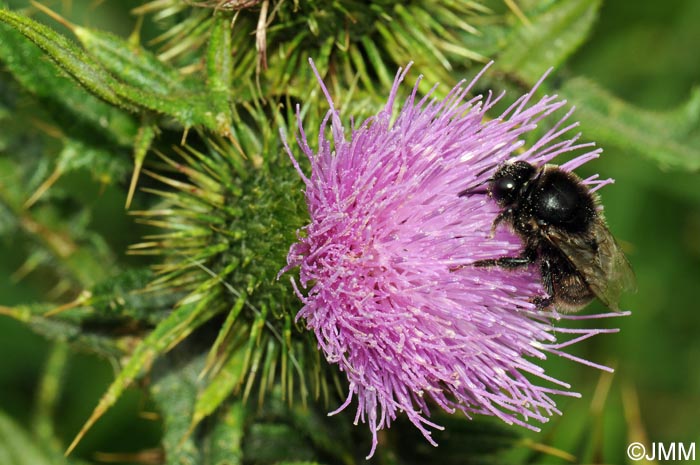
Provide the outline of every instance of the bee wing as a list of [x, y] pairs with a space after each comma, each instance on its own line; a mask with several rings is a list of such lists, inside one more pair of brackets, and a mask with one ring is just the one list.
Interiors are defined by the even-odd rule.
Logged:
[[546, 238], [561, 251], [581, 274], [592, 291], [605, 305], [614, 310], [619, 310], [618, 303], [622, 293], [636, 290], [636, 283], [635, 276], [627, 259], [619, 246], [601, 219], [594, 223], [591, 233], [586, 235], [574, 235], [563, 233], [553, 228], [544, 231]]

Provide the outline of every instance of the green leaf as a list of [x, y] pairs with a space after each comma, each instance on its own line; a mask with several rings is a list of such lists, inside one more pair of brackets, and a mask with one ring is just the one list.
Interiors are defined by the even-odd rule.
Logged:
[[[186, 79], [174, 68], [162, 62], [153, 54], [139, 45], [111, 34], [96, 30], [75, 26], [73, 31], [90, 55], [118, 80], [114, 87], [116, 93], [135, 104], [156, 112], [173, 116], [186, 127], [201, 124], [221, 134], [228, 134], [229, 109], [226, 98], [221, 99], [219, 95], [211, 95], [200, 81], [193, 79]], [[228, 54], [230, 53], [230, 38]], [[225, 32], [230, 33], [227, 27]]]
[[76, 85], [72, 79], [57, 71], [56, 66], [46, 59], [44, 53], [34, 44], [5, 24], [0, 23], [0, 60], [21, 84], [31, 92], [42, 98], [44, 105], [50, 109], [55, 107], [55, 113], [63, 116], [56, 123], [71, 123], [64, 125], [77, 131], [82, 130], [83, 135], [98, 132], [105, 135], [108, 139], [122, 146], [128, 146], [132, 144], [137, 128], [135, 121], [129, 114], [97, 98]]
[[229, 134], [232, 118], [230, 97], [233, 83], [233, 54], [231, 32], [231, 20], [228, 16], [220, 15], [215, 18], [210, 35], [206, 58], [207, 62], [207, 80], [208, 98], [211, 103], [211, 108], [219, 123], [219, 133], [224, 134]]
[[583, 43], [596, 19], [602, 0], [568, 0], [566, 1], [552, 2], [549, 8], [530, 19], [531, 24], [519, 22], [510, 35], [506, 47], [498, 57], [497, 62], [498, 69], [518, 77], [528, 85], [534, 84], [548, 68], [559, 66]]
[[79, 40], [87, 52], [104, 68], [124, 83], [139, 89], [144, 89], [154, 94], [165, 95], [186, 91], [194, 93], [203, 91], [203, 87], [193, 80], [186, 81], [176, 69], [164, 63], [148, 50], [133, 42], [125, 40], [113, 34], [98, 30], [75, 26], [71, 30]]
[[80, 322], [88, 316], [91, 312], [89, 308], [77, 307], [66, 313], [62, 313], [60, 317], [45, 316], [49, 312], [57, 310], [54, 304], [33, 304], [31, 305], [20, 305], [13, 307], [0, 306], [0, 315], [8, 316], [26, 324], [34, 332], [54, 341], [70, 343], [74, 347], [80, 350], [85, 350], [96, 353], [109, 358], [118, 358], [124, 354], [123, 347], [120, 347], [121, 341], [101, 334], [91, 333], [82, 328]]
[[[77, 292], [90, 287], [113, 272], [117, 268], [115, 256], [102, 237], [90, 227], [91, 216], [97, 208], [90, 192], [120, 179], [127, 169], [127, 161], [114, 156], [103, 148], [90, 145], [71, 138], [61, 138], [63, 145], [57, 156], [53, 154], [53, 145], [48, 151], [43, 140], [30, 131], [24, 131], [20, 121], [7, 126], [17, 136], [12, 152], [2, 159], [0, 166], [3, 173], [0, 183], [0, 214], [9, 217], [3, 220], [5, 228], [15, 228], [32, 241], [24, 244], [26, 261], [18, 275], [23, 276], [38, 268], [48, 267], [61, 277], [61, 282], [55, 283], [58, 297], [69, 290]], [[61, 176], [73, 171], [76, 176], [70, 180], [80, 179], [80, 175], [91, 175], [101, 184], [78, 182], [59, 182]], [[31, 144], [21, 143], [21, 137], [33, 137], [38, 145], [33, 149]], [[31, 150], [44, 148], [46, 156], [39, 158]], [[71, 202], [70, 209], [61, 203], [67, 199]], [[50, 284], [53, 279], [43, 280]]]
[[91, 289], [90, 296], [86, 299], [84, 304], [92, 307], [96, 319], [101, 319], [107, 321], [117, 318], [122, 320], [127, 319], [154, 324], [162, 320], [164, 315], [169, 313], [179, 296], [175, 293], [162, 294], [150, 292], [143, 289], [155, 278], [152, 270], [146, 269], [132, 268], [114, 276], [101, 281]]
[[680, 169], [697, 172], [700, 166], [700, 89], [695, 89], [686, 103], [673, 110], [665, 112], [654, 112], [645, 110], [620, 100], [588, 79], [581, 77], [565, 81], [560, 93], [576, 106], [574, 117], [582, 122], [582, 129], [587, 138], [595, 140], [602, 146], [614, 146], [624, 150], [644, 156], [656, 162], [664, 169]]
[[54, 31], [48, 27], [25, 16], [0, 8], [0, 20], [14, 28], [38, 46], [62, 68], [79, 82], [89, 91], [109, 103], [135, 111], [137, 108], [119, 96], [115, 89], [116, 84], [113, 77], [100, 65], [74, 43]]
[[69, 447], [67, 453], [70, 453], [89, 429], [118, 399], [135, 378], [141, 374], [158, 356], [163, 354], [185, 338], [199, 326], [211, 318], [219, 307], [211, 305], [212, 301], [220, 297], [218, 292], [211, 290], [202, 294], [196, 291], [187, 298], [183, 300], [182, 304], [165, 319], [137, 346], [132, 355], [102, 398]]
[[276, 463], [283, 460], [292, 461], [309, 461], [315, 459], [315, 454], [309, 443], [299, 434], [298, 430], [290, 425], [283, 423], [266, 422], [253, 424], [247, 434], [243, 445], [245, 460], [254, 463]]
[[353, 453], [357, 449], [356, 445], [347, 440], [351, 435], [350, 429], [352, 425], [348, 423], [346, 418], [339, 416], [329, 418], [325, 412], [326, 406], [318, 403], [309, 408], [297, 406], [290, 408], [291, 420], [297, 430], [307, 436], [317, 450], [334, 458], [333, 463], [340, 463], [348, 465], [355, 463]]
[[231, 27], [231, 19], [227, 16], [220, 15], [216, 17], [212, 27], [207, 50], [207, 86], [213, 93], [228, 93], [233, 83], [233, 58]]
[[217, 418], [209, 437], [209, 463], [213, 465], [236, 465], [242, 463], [243, 457], [242, 444], [247, 410], [240, 401], [236, 401], [225, 407]]
[[[166, 92], [170, 87], [154, 83], [159, 77], [172, 84], [179, 81], [168, 78], [174, 75], [165, 66], [157, 64], [157, 59], [145, 53], [140, 55], [133, 50], [133, 46], [113, 36], [78, 27], [81, 39], [92, 47], [92, 53], [88, 53], [66, 38], [49, 28], [27, 17], [0, 8], [0, 20], [13, 27], [42, 49], [58, 65], [92, 93], [113, 105], [123, 107], [133, 112], [145, 109], [173, 117], [186, 128], [196, 125], [201, 125], [220, 134], [229, 135], [229, 129], [223, 116], [216, 111], [211, 111], [211, 103], [207, 93], [189, 89]], [[110, 64], [108, 68], [95, 57], [100, 57]], [[152, 83], [151, 88], [144, 83]]]
[[155, 381], [151, 389], [152, 396], [159, 407], [160, 413], [163, 419], [164, 435], [162, 442], [165, 452], [167, 465], [197, 465], [202, 463], [202, 453], [195, 439], [191, 434], [190, 421], [199, 384], [198, 376], [203, 367], [203, 357], [193, 357], [188, 360], [175, 360], [182, 354], [177, 353], [169, 356], [175, 363], [164, 363], [156, 366], [154, 373]]
[[91, 173], [94, 179], [107, 184], [121, 180], [128, 171], [128, 161], [120, 157], [112, 151], [105, 147], [92, 146], [80, 140], [74, 139], [63, 139], [64, 145], [61, 151], [58, 155], [56, 163], [56, 170], [62, 175], [70, 172], [83, 169]]
[[9, 417], [0, 411], [0, 463], [16, 465], [52, 465], [55, 463], [36, 447], [33, 439], [18, 425]]
[[444, 427], [445, 431], [433, 433], [433, 437], [440, 445], [436, 448], [427, 443], [418, 430], [403, 417], [397, 418], [388, 434], [396, 444], [395, 450], [382, 449], [377, 452], [384, 458], [394, 453], [401, 459], [398, 463], [438, 463], [442, 465], [460, 465], [466, 463], [472, 463], [484, 465], [509, 465], [513, 464], [502, 456], [519, 445], [521, 431], [508, 426], [501, 422], [490, 418], [478, 417], [467, 419], [461, 414], [447, 414], [443, 412], [437, 412], [431, 420]]
[[62, 380], [68, 358], [68, 345], [64, 343], [56, 343], [52, 347], [45, 365], [41, 380], [38, 386], [36, 398], [36, 409], [34, 413], [33, 424], [33, 429], [37, 437], [45, 444], [49, 444], [58, 451], [60, 447], [54, 428], [55, 411], [60, 401]]
[[230, 355], [227, 361], [211, 380], [203, 391], [198, 394], [197, 399], [192, 417], [192, 425], [195, 426], [222, 404], [226, 398], [239, 388], [244, 379], [246, 372], [246, 363], [244, 351], [240, 350], [235, 353]]

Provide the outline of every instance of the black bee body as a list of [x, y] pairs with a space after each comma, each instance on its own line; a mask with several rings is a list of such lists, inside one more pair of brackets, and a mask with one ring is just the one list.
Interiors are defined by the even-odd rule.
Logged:
[[496, 266], [504, 268], [520, 268], [537, 262], [541, 271], [542, 281], [548, 296], [535, 298], [534, 302], [541, 308], [553, 305], [563, 311], [576, 311], [597, 297], [610, 308], [617, 309], [620, 294], [634, 286], [634, 277], [629, 264], [607, 228], [603, 218], [597, 207], [597, 199], [575, 174], [565, 171], [554, 165], [534, 166], [522, 160], [499, 166], [489, 185], [488, 193], [502, 208], [493, 225], [494, 230], [500, 222], [506, 222], [524, 241], [523, 253], [515, 257], [503, 257], [477, 261], [472, 265], [481, 267]]

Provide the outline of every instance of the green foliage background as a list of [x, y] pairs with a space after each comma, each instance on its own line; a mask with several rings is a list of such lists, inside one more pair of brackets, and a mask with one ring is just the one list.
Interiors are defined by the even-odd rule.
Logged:
[[[352, 415], [324, 416], [337, 405], [336, 376], [318, 358], [313, 343], [289, 323], [298, 305], [287, 284], [273, 281], [296, 228], [305, 221], [300, 185], [281, 148], [278, 132], [292, 133], [294, 103], [302, 102], [306, 128], [313, 127], [326, 110], [305, 59], [313, 57], [346, 116], [364, 117], [378, 109], [397, 66], [416, 61], [408, 82], [422, 72], [426, 89], [439, 80], [443, 94], [456, 80], [473, 75], [487, 59], [497, 60], [482, 85], [522, 93], [551, 65], [556, 69], [544, 86], [575, 103], [584, 136], [605, 148], [604, 156], [579, 170], [617, 179], [601, 192], [610, 228], [624, 245], [637, 274], [639, 292], [623, 302], [633, 316], [604, 323], [622, 331], [575, 346], [574, 354], [616, 367], [613, 377], [565, 360], [548, 360], [544, 365], [553, 377], [568, 380], [583, 399], [559, 399], [563, 417], [555, 417], [538, 435], [485, 419], [437, 418], [448, 430], [434, 434], [441, 446], [434, 450], [401, 420], [385, 435], [373, 463], [628, 463], [625, 452], [628, 442], [700, 442], [700, 315], [696, 288], [700, 274], [700, 119], [699, 1], [533, 0], [481, 2], [488, 10], [463, 2], [408, 2], [404, 8], [382, 1], [367, 9], [362, 2], [270, 2], [278, 17], [268, 29], [268, 71], [258, 65], [254, 32], [262, 3], [240, 12], [231, 30], [232, 12], [193, 7], [176, 0], [43, 1], [82, 30], [70, 29], [22, 1], [1, 2], [0, 67], [0, 449], [1, 464], [110, 463], [228, 464], [243, 463], [363, 463], [369, 435], [364, 426], [352, 428]], [[116, 402], [89, 430], [68, 460], [62, 454], [110, 386]], [[124, 208], [133, 167], [146, 157], [130, 210]], [[71, 302], [71, 308], [48, 317], [44, 313]], [[132, 293], [148, 284], [159, 293]], [[190, 127], [186, 146], [180, 145], [184, 127]], [[213, 276], [194, 264], [195, 260], [213, 270]], [[140, 37], [133, 35], [141, 17]]]

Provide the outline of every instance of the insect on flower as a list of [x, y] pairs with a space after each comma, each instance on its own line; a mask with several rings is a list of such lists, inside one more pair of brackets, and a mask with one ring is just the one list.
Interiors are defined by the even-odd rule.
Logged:
[[[492, 230], [505, 221], [525, 241], [524, 249], [519, 255], [480, 260], [472, 264], [481, 267], [498, 266], [509, 270], [538, 263], [547, 297], [536, 297], [532, 300], [540, 309], [554, 304], [558, 310], [577, 311], [596, 297], [613, 310], [619, 310], [619, 298], [623, 292], [635, 289], [635, 278], [629, 263], [605, 224], [603, 217], [597, 207], [598, 197], [589, 191], [577, 176], [552, 165], [536, 166], [521, 160], [500, 165], [489, 184], [488, 193], [503, 209], [494, 220]], [[473, 191], [466, 190], [459, 195], [467, 195]]]
[[[297, 141], [311, 168], [308, 176], [284, 142], [293, 164], [303, 181], [310, 220], [289, 250], [285, 271], [299, 267], [299, 281], [291, 280], [303, 305], [297, 316], [314, 333], [327, 361], [346, 374], [348, 382], [348, 398], [336, 411], [344, 410], [357, 398], [356, 422], [367, 423], [372, 434], [371, 457], [378, 443], [378, 431], [388, 427], [399, 414], [405, 415], [434, 446], [431, 429], [442, 429], [430, 419], [431, 409], [495, 416], [508, 423], [538, 429], [532, 422], [546, 422], [551, 415], [560, 413], [552, 395], [578, 396], [567, 383], [549, 377], [535, 361], [556, 354], [603, 370], [610, 369], [569, 354], [562, 349], [598, 334], [617, 332], [613, 329], [570, 329], [556, 322], [621, 315], [625, 312], [591, 315], [560, 314], [537, 305], [536, 298], [548, 294], [539, 270], [532, 265], [506, 270], [501, 267], [472, 266], [502, 257], [519, 257], [523, 248], [523, 236], [506, 228], [491, 229], [497, 216], [510, 221], [514, 215], [485, 195], [463, 195], [489, 184], [496, 201], [496, 169], [518, 159], [537, 170], [561, 154], [584, 152], [556, 169], [567, 173], [601, 153], [567, 135], [578, 123], [567, 123], [571, 110], [560, 117], [539, 140], [524, 150], [524, 136], [566, 104], [555, 96], [533, 97], [539, 83], [496, 118], [487, 121], [484, 116], [504, 95], [467, 98], [479, 75], [468, 85], [459, 84], [443, 99], [417, 97], [418, 83], [395, 114], [394, 105], [407, 69], [398, 72], [385, 107], [374, 116], [346, 131], [327, 89], [314, 69], [331, 109], [319, 130], [318, 149], [309, 147], [300, 115]], [[580, 181], [592, 191], [611, 182], [593, 177]], [[572, 334], [571, 340], [558, 341], [556, 337]]]

